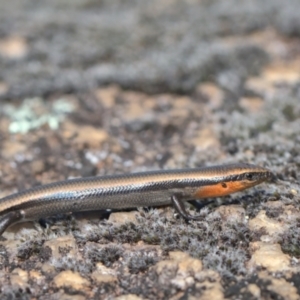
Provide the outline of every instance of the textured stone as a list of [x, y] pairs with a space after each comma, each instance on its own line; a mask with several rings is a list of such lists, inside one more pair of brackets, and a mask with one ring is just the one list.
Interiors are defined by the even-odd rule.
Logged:
[[31, 167], [32, 171], [36, 174], [40, 173], [44, 170], [45, 166], [45, 165], [44, 161], [40, 160], [35, 160], [31, 163]]
[[155, 268], [158, 275], [165, 276], [167, 269], [169, 274], [174, 274], [173, 278], [170, 278], [172, 284], [182, 290], [186, 289], [188, 287], [194, 285], [195, 281], [193, 276], [197, 276], [202, 270], [202, 262], [199, 260], [191, 257], [186, 253], [178, 251], [169, 252], [170, 260], [161, 261], [156, 264]]
[[113, 85], [110, 85], [110, 86], [97, 89], [95, 92], [97, 99], [105, 108], [112, 108], [115, 104], [115, 100], [120, 91], [120, 90], [117, 86]]
[[251, 246], [253, 253], [251, 258], [247, 266], [251, 269], [257, 267], [262, 267], [266, 269], [271, 272], [282, 272], [286, 271], [290, 269], [290, 257], [282, 252], [281, 248], [279, 244], [272, 244], [261, 242], [255, 242], [250, 245]]
[[288, 206], [284, 206], [284, 211], [282, 215], [280, 217], [281, 219], [290, 224], [292, 224], [298, 220], [296, 219], [300, 219], [300, 215], [299, 208], [296, 207], [292, 205], [286, 205]]
[[169, 253], [170, 258], [174, 260], [178, 263], [178, 271], [177, 271], [179, 275], [185, 276], [189, 274], [197, 274], [197, 273], [202, 271], [202, 264], [201, 260], [194, 258], [190, 257], [187, 253], [176, 251]]
[[92, 273], [91, 276], [94, 281], [98, 283], [104, 283], [115, 282], [117, 281], [117, 277], [110, 275], [106, 274], [102, 274], [99, 272], [96, 271]]
[[51, 299], [60, 300], [85, 300], [88, 298], [84, 296], [82, 295], [80, 295], [76, 294], [78, 295], [73, 294], [69, 295], [70, 294], [63, 293], [63, 290], [60, 290], [57, 294], [53, 294], [55, 295], [51, 297]]
[[274, 84], [279, 83], [283, 83], [294, 84], [300, 81], [300, 75], [299, 71], [300, 65], [300, 61], [299, 59], [294, 61], [287, 64], [283, 64], [277, 63], [270, 65], [269, 65], [263, 70], [262, 77], [268, 81]]
[[281, 279], [273, 278], [272, 279], [272, 284], [267, 287], [268, 290], [276, 293], [280, 295], [283, 299], [288, 300], [298, 300], [299, 298], [299, 296], [297, 292], [297, 288], [294, 286], [289, 282], [282, 278]]
[[24, 153], [26, 149], [26, 145], [22, 143], [17, 141], [12, 141], [8, 140], [2, 144], [2, 149], [1, 154], [7, 159], [13, 159], [16, 155]]
[[31, 279], [38, 283], [42, 283], [45, 278], [41, 273], [39, 270], [33, 270], [29, 271], [30, 280]]
[[119, 224], [119, 225], [127, 223], [132, 223], [137, 224], [136, 213], [137, 212], [134, 211], [130, 212], [119, 212], [111, 213], [108, 220], [110, 222]]
[[101, 263], [97, 263], [96, 265], [96, 269], [91, 275], [92, 279], [98, 283], [105, 283], [117, 281], [117, 274], [115, 270], [108, 268]]
[[16, 268], [11, 272], [10, 279], [12, 286], [17, 286], [23, 289], [25, 289], [28, 285], [28, 272], [23, 270], [19, 268]]
[[264, 229], [268, 235], [272, 238], [272, 240], [276, 241], [277, 237], [281, 234], [285, 232], [288, 228], [284, 223], [276, 221], [276, 220], [267, 217], [266, 215], [266, 211], [263, 210], [259, 212], [257, 216], [249, 221], [249, 229], [253, 231], [258, 231], [262, 229]]
[[102, 129], [87, 125], [79, 127], [72, 123], [69, 122], [64, 125], [63, 133], [66, 138], [74, 138], [74, 142], [79, 146], [82, 146], [87, 145], [91, 147], [99, 147], [99, 145], [108, 139], [108, 135], [106, 131]]
[[28, 46], [26, 41], [24, 38], [17, 36], [12, 36], [5, 39], [0, 40], [0, 55], [4, 56], [11, 59], [19, 59], [23, 57], [24, 57], [28, 50]]
[[71, 255], [75, 255], [76, 251], [76, 244], [75, 240], [73, 236], [63, 236], [57, 238], [46, 241], [44, 244], [45, 247], [49, 247], [51, 249], [53, 258], [59, 258], [65, 255], [63, 249], [68, 249], [68, 251], [70, 254]]
[[224, 298], [223, 289], [221, 284], [217, 282], [212, 282], [206, 281], [201, 284], [202, 288], [203, 286], [204, 291], [202, 295], [201, 296], [201, 300], [223, 300]]
[[59, 287], [67, 287], [72, 288], [76, 290], [80, 290], [85, 288], [89, 286], [90, 285], [89, 281], [82, 277], [79, 273], [70, 271], [71, 270], [66, 270], [68, 271], [63, 271], [56, 275], [53, 281], [56, 286]]
[[174, 271], [174, 273], [177, 269], [178, 264], [177, 263], [176, 261], [168, 260], [164, 260], [159, 262], [155, 265], [156, 274], [157, 273], [159, 275], [163, 274], [167, 271], [165, 270]]
[[259, 299], [261, 295], [261, 292], [259, 287], [255, 284], [249, 284], [247, 287], [248, 291], [257, 299]]
[[211, 109], [215, 109], [220, 107], [223, 103], [224, 97], [224, 92], [216, 85], [211, 82], [206, 82], [199, 84], [197, 87], [197, 92], [201, 94], [206, 98], [210, 100], [209, 101], [208, 105]]
[[242, 99], [241, 97], [240, 103], [241, 107], [253, 113], [259, 112], [260, 111], [263, 104], [263, 99], [258, 97], [243, 97]]
[[113, 298], [116, 300], [143, 300], [143, 298], [136, 296], [138, 295], [130, 294], [126, 294], [128, 295], [124, 295], [117, 297]]
[[211, 148], [215, 148], [213, 147], [219, 148], [220, 146], [218, 138], [215, 132], [210, 128], [204, 128], [198, 132], [197, 133], [197, 134], [191, 141], [194, 146], [198, 149], [202, 149], [200, 150]]
[[225, 205], [218, 207], [216, 210], [220, 215], [224, 222], [234, 221], [235, 222], [244, 222], [245, 220], [245, 210], [242, 206], [238, 205]]

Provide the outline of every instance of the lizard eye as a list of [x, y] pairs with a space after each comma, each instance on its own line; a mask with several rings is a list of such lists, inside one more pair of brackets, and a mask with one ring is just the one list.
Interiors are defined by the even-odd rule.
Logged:
[[252, 173], [247, 173], [246, 175], [246, 179], [250, 181], [251, 181], [255, 178], [254, 177]]

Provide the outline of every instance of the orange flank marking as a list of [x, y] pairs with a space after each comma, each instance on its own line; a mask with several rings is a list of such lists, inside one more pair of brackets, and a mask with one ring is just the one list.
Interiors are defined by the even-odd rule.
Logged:
[[243, 190], [247, 188], [247, 186], [244, 182], [240, 181], [234, 181], [232, 182], [226, 182], [220, 183], [213, 185], [204, 186], [200, 188], [195, 192], [194, 196], [196, 199], [205, 198], [219, 197], [223, 196]]

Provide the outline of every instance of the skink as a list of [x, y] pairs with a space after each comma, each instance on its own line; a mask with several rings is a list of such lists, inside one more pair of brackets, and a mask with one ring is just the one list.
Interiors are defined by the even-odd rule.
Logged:
[[57, 214], [72, 212], [106, 209], [119, 209], [152, 206], [158, 206], [172, 204], [178, 213], [187, 220], [200, 218], [196, 215], [191, 215], [186, 212], [184, 202], [189, 200], [222, 196], [237, 192], [274, 178], [273, 173], [265, 168], [247, 164], [240, 163], [228, 165], [189, 169], [153, 171], [123, 175], [74, 179], [43, 185], [10, 195], [0, 199], [0, 236], [8, 227], [14, 223], [29, 220], [38, 219]]

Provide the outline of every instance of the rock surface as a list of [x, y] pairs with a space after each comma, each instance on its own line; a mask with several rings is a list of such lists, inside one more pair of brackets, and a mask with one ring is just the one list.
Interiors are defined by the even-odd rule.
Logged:
[[[266, 183], [240, 193], [218, 199], [197, 212], [187, 203], [188, 212], [202, 215], [198, 221], [186, 222], [176, 215], [172, 207], [140, 208], [129, 211], [95, 211], [53, 216], [17, 224], [7, 229], [0, 239], [0, 299], [9, 299], [277, 299], [300, 299], [300, 188], [299, 184], [300, 164], [300, 44], [299, 1], [258, 0], [188, 1], [143, 0], [77, 1], [55, 0], [48, 2], [10, 0], [0, 3], [0, 198], [42, 184], [78, 177], [99, 176], [153, 170], [187, 168], [228, 163], [247, 162], [270, 168], [278, 178], [277, 183]], [[201, 199], [205, 205], [213, 199]]]

